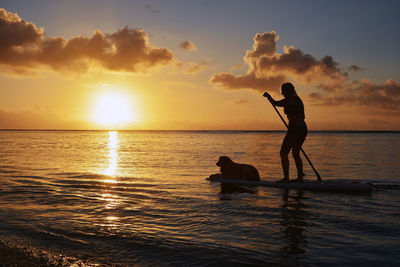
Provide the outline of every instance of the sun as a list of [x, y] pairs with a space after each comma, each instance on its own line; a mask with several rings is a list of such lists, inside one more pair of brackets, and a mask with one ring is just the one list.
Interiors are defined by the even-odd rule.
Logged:
[[132, 98], [128, 95], [120, 92], [103, 92], [97, 96], [94, 106], [94, 110], [92, 120], [96, 123], [108, 127], [123, 126], [129, 123], [136, 122], [138, 118], [133, 108], [132, 102]]

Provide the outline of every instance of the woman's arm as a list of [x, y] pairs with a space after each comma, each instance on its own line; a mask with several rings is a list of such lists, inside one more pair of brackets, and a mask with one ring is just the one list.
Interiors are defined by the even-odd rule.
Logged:
[[271, 103], [272, 105], [277, 106], [283, 107], [285, 103], [284, 101], [285, 99], [280, 100], [278, 101], [274, 100], [268, 92], [265, 92], [263, 95], [263, 96], [268, 98], [268, 99]]

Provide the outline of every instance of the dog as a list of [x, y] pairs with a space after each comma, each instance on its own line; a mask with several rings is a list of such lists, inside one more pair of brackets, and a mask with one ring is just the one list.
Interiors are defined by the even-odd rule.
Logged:
[[215, 164], [220, 167], [220, 174], [215, 174], [210, 176], [211, 179], [220, 177], [225, 179], [236, 180], [259, 181], [260, 181], [259, 171], [253, 166], [248, 164], [241, 164], [233, 162], [229, 157], [225, 156], [220, 156], [218, 162]]

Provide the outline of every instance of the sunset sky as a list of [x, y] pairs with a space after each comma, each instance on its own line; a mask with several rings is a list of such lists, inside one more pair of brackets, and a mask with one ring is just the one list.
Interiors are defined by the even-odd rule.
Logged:
[[289, 81], [293, 83], [306, 108], [306, 120], [310, 130], [400, 130], [400, 6], [400, 1], [203, 1], [99, 1], [8, 1], [0, 0], [0, 129], [139, 129], [280, 130], [284, 127], [269, 103], [262, 95], [266, 90], [276, 98], [280, 98], [280, 84]]

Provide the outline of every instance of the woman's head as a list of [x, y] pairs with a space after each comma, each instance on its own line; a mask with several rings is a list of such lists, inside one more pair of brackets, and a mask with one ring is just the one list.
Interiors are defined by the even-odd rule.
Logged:
[[285, 83], [283, 84], [282, 84], [281, 88], [281, 92], [284, 97], [296, 96], [297, 95], [294, 87], [292, 83]]

